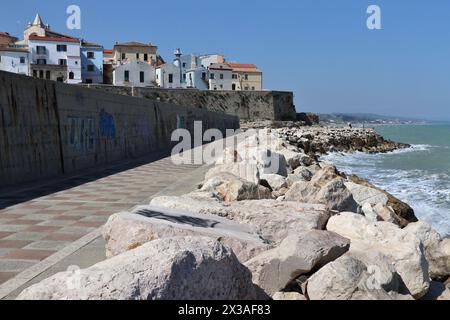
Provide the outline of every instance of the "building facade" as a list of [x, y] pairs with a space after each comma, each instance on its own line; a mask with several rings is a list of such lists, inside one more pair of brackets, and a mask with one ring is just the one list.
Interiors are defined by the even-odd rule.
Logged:
[[103, 83], [103, 70], [104, 50], [102, 46], [97, 44], [91, 43], [86, 41], [82, 41], [80, 50], [81, 54], [81, 75], [83, 83], [88, 83], [99, 84]]
[[228, 63], [228, 65], [232, 70], [232, 90], [241, 91], [261, 91], [263, 87], [262, 80], [262, 71], [259, 70], [256, 65], [252, 64], [244, 64], [232, 62]]
[[155, 79], [155, 68], [150, 64], [140, 61], [132, 61], [127, 63], [118, 65], [114, 68], [113, 75], [113, 84], [116, 86], [131, 86], [140, 87], [153, 86]]
[[147, 44], [139, 42], [128, 42], [126, 43], [116, 43], [113, 50], [113, 64], [123, 64], [129, 62], [135, 61], [139, 61], [153, 65], [155, 65], [157, 60], [157, 46], [151, 44]]
[[31, 35], [28, 39], [28, 43], [30, 55], [30, 74], [35, 77], [74, 84], [82, 82], [81, 69], [80, 44], [79, 39], [73, 38], [43, 37], [35, 35]]
[[27, 49], [12, 48], [6, 47], [0, 47], [0, 70], [20, 74], [25, 75], [29, 75], [29, 53]]
[[232, 70], [227, 64], [223, 63], [213, 63], [208, 67], [209, 75], [209, 90], [232, 90]]

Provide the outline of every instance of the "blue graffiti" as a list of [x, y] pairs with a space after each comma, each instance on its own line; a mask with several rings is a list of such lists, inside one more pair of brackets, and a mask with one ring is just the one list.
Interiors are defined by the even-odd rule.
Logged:
[[116, 137], [116, 131], [115, 124], [113, 116], [109, 114], [102, 109], [99, 116], [99, 123], [101, 137], [110, 138], [112, 139]]

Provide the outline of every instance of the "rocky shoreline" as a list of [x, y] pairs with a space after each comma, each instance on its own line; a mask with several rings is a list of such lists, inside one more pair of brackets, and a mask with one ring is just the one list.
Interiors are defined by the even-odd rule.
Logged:
[[329, 152], [388, 152], [409, 146], [386, 140], [371, 129], [338, 129], [291, 126], [260, 130], [224, 150], [197, 190], [181, 196], [162, 196], [153, 199], [149, 205], [137, 207], [131, 212], [121, 212], [111, 216], [103, 230], [108, 259], [76, 274], [76, 286], [66, 287], [75, 275], [69, 272], [60, 273], [24, 290], [17, 299], [215, 299], [336, 300], [412, 300], [419, 299], [450, 300], [450, 239], [443, 239], [427, 224], [418, 220], [410, 206], [359, 177], [345, 175], [333, 166], [320, 162], [320, 155]]

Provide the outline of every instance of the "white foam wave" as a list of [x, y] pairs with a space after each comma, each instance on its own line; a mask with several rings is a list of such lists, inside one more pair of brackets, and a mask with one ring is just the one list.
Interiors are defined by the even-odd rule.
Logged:
[[[415, 211], [417, 217], [429, 223], [439, 232], [444, 236], [450, 236], [450, 172], [433, 172], [430, 170], [421, 170], [419, 169], [409, 170], [387, 167], [385, 165], [385, 160], [392, 160], [392, 156], [400, 153], [417, 152], [428, 152], [433, 148], [441, 148], [437, 146], [427, 145], [415, 145], [410, 148], [399, 150], [386, 154], [378, 154], [354, 153], [350, 154], [338, 153], [332, 153], [323, 157], [321, 160], [325, 162], [334, 164], [342, 171], [348, 174], [355, 174], [368, 179], [373, 183], [381, 188], [386, 190], [403, 201], [411, 205]], [[401, 161], [405, 158], [401, 157], [397, 161]]]

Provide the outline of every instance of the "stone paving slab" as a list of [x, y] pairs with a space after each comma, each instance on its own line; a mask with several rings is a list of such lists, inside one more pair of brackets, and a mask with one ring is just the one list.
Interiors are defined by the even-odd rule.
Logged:
[[[110, 170], [110, 175], [100, 175], [96, 172], [88, 171], [85, 175], [81, 174], [69, 181], [62, 179], [51, 182], [51, 186], [43, 184], [28, 188], [24, 191], [19, 190], [15, 193], [13, 188], [9, 189], [7, 194], [3, 193], [0, 197], [0, 285], [12, 279], [25, 270], [52, 256], [53, 254], [94, 231], [105, 223], [110, 215], [133, 207], [138, 204], [147, 204], [150, 196], [178, 180], [183, 174], [187, 174], [199, 166], [191, 165], [174, 165], [169, 157], [115, 173], [116, 170]], [[76, 185], [75, 181], [82, 181], [81, 185]], [[34, 198], [30, 195], [43, 195]]]

